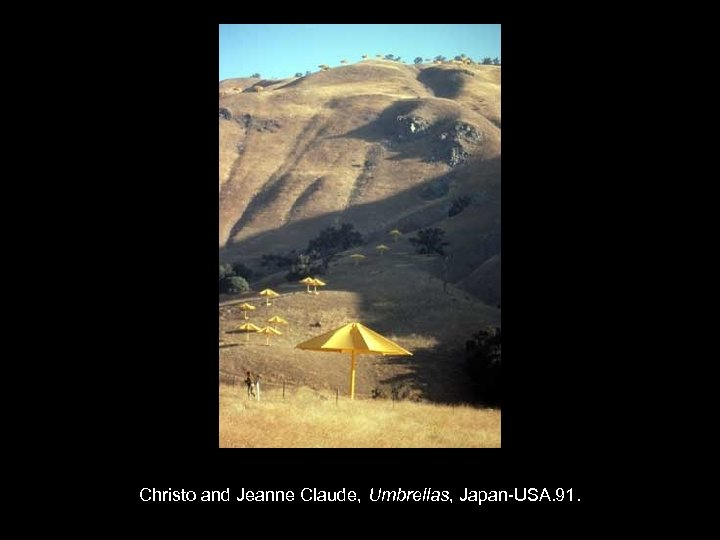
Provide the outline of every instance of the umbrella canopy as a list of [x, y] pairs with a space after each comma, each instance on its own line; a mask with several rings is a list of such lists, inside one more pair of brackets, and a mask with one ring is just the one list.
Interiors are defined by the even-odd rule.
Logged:
[[362, 254], [356, 253], [351, 255], [350, 254], [350, 258], [355, 259], [355, 262], [356, 266], [358, 265], [359, 261], [366, 258], [366, 256]]
[[280, 335], [283, 333], [272, 327], [268, 326], [267, 326], [263, 328], [262, 328], [257, 331], [259, 333], [265, 334], [266, 336], [266, 345], [269, 345], [269, 341], [270, 335]]
[[279, 316], [274, 316], [267, 320], [267, 322], [276, 323], [288, 324], [288, 321]]
[[306, 284], [307, 286], [307, 292], [310, 293], [310, 285], [312, 285], [314, 281], [315, 280], [311, 277], [307, 277], [302, 280], [299, 281], [299, 283]]
[[243, 324], [238, 326], [238, 329], [241, 330], [248, 332], [255, 332], [260, 330], [260, 327], [257, 326], [252, 323], [245, 323]]
[[381, 254], [386, 251], [390, 250], [391, 249], [387, 246], [383, 244], [379, 244], [381, 245], [376, 246], [376, 250]]
[[238, 307], [244, 312], [244, 319], [248, 319], [247, 315], [247, 311], [254, 310], [256, 309], [256, 307], [246, 302], [242, 304]]
[[317, 279], [313, 279], [312, 285], [314, 286], [314, 290], [315, 294], [318, 294], [317, 287], [320, 286], [326, 286], [327, 284], [321, 280], [316, 278]]
[[402, 233], [400, 230], [396, 229], [393, 230], [389, 232], [389, 234], [394, 237], [393, 238], [396, 242], [398, 238], [398, 237], [402, 235]]
[[260, 328], [252, 323], [245, 323], [239, 326], [238, 325], [238, 330], [241, 330], [247, 333], [246, 337], [246, 341], [249, 341], [249, 333], [254, 332], [256, 332], [260, 330]]
[[266, 298], [266, 305], [268, 306], [270, 305], [269, 300], [270, 297], [276, 297], [281, 296], [276, 292], [270, 289], [265, 289], [258, 294], [261, 296], [265, 296]]
[[354, 399], [355, 375], [355, 355], [360, 354], [403, 355], [412, 355], [412, 353], [376, 332], [360, 323], [353, 322], [296, 345], [298, 349], [326, 352], [351, 352], [351, 367], [350, 390], [351, 399]]

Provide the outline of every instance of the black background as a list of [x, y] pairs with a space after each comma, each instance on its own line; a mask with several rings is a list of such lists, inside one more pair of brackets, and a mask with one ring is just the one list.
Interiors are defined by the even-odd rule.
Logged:
[[[618, 377], [612, 330], [619, 322], [621, 287], [614, 267], [623, 254], [617, 222], [625, 209], [612, 186], [620, 180], [608, 155], [622, 144], [611, 131], [623, 109], [612, 89], [600, 83], [607, 46], [598, 52], [600, 32], [586, 21], [522, 24], [502, 20], [503, 277], [504, 393], [501, 449], [371, 450], [218, 449], [217, 308], [216, 272], [218, 211], [218, 134], [216, 120], [218, 69], [218, 19], [189, 16], [182, 19], [128, 20], [99, 25], [68, 45], [75, 54], [87, 56], [84, 67], [62, 69], [63, 75], [83, 82], [68, 93], [82, 92], [83, 115], [63, 117], [78, 133], [77, 146], [88, 183], [76, 187], [86, 203], [82, 217], [65, 216], [78, 238], [58, 253], [72, 261], [78, 284], [71, 293], [81, 306], [82, 339], [76, 350], [78, 390], [65, 397], [74, 405], [70, 418], [77, 431], [61, 430], [61, 445], [77, 448], [76, 484], [86, 493], [104, 492], [108, 506], [148, 515], [197, 510], [199, 505], [139, 503], [138, 489], [255, 489], [346, 488], [366, 493], [366, 487], [452, 489], [573, 488], [583, 501], [574, 505], [483, 505], [484, 515], [499, 511], [537, 516], [553, 516], [600, 507], [619, 488], [612, 481], [625, 435], [620, 418], [623, 379]], [[422, 513], [440, 510], [432, 505], [408, 505], [392, 511]], [[216, 504], [216, 511], [247, 512], [244, 506]], [[455, 512], [480, 511], [469, 506], [452, 505]], [[291, 506], [267, 506], [277, 514]], [[337, 511], [338, 507], [318, 505], [319, 511]]]

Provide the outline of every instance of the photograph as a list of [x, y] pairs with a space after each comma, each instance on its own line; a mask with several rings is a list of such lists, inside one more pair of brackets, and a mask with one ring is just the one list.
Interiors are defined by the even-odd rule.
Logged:
[[501, 366], [501, 24], [219, 24], [219, 221], [218, 225], [219, 443], [220, 448], [501, 448], [502, 385]]

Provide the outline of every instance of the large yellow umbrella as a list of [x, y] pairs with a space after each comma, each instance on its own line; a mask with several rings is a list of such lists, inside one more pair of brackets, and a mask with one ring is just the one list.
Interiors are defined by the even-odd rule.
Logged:
[[270, 335], [274, 334], [276, 335], [280, 335], [283, 333], [272, 327], [268, 326], [264, 327], [256, 332], [266, 334], [266, 345], [270, 345], [269, 344]]
[[248, 319], [247, 312], [248, 311], [257, 309], [256, 308], [256, 307], [246, 302], [242, 304], [238, 307], [244, 312], [244, 317], [246, 320]]
[[357, 354], [406, 355], [412, 355], [412, 353], [367, 327], [357, 322], [353, 322], [296, 345], [298, 349], [326, 352], [351, 352], [350, 397], [354, 400], [355, 386], [355, 371], [356, 365], [355, 358]]
[[395, 229], [389, 232], [389, 233], [393, 238], [394, 241], [397, 242], [398, 238], [403, 234], [397, 229]]
[[254, 332], [256, 332], [260, 330], [260, 328], [252, 323], [245, 323], [239, 326], [238, 325], [238, 330], [243, 330], [246, 334], [246, 341], [250, 342], [249, 341], [249, 333]]
[[359, 264], [360, 260], [364, 259], [367, 257], [365, 255], [357, 253], [350, 255], [350, 259], [351, 258], [355, 260], [355, 264], [356, 266]]
[[258, 294], [261, 296], [265, 296], [266, 298], [266, 306], [267, 306], [271, 305], [269, 301], [270, 296], [271, 297], [276, 297], [281, 296], [276, 292], [270, 289], [265, 289]]
[[379, 253], [381, 255], [386, 251], [390, 250], [391, 249], [387, 246], [383, 244], [379, 244], [381, 245], [376, 246], [376, 249]]
[[302, 280], [299, 281], [299, 283], [306, 284], [307, 286], [307, 293], [311, 293], [310, 289], [310, 285], [312, 285], [314, 281], [315, 280], [311, 277], [307, 277]]
[[321, 280], [316, 278], [317, 279], [313, 279], [312, 285], [314, 286], [314, 292], [315, 294], [319, 294], [317, 290], [317, 287], [320, 286], [326, 286], [327, 284]]
[[279, 316], [273, 316], [266, 321], [268, 322], [275, 323], [288, 324], [288, 321]]

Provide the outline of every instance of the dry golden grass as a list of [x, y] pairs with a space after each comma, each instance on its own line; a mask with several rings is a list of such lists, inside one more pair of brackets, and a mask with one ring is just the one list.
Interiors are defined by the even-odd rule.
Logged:
[[287, 393], [284, 401], [280, 390], [262, 390], [260, 402], [248, 400], [245, 388], [220, 385], [220, 446], [224, 448], [277, 447], [330, 448], [352, 447], [369, 448], [434, 447], [500, 447], [500, 410], [480, 409], [467, 406], [448, 406], [402, 401], [356, 399], [352, 401], [342, 397], [336, 403], [334, 394], [318, 392], [304, 387]]

